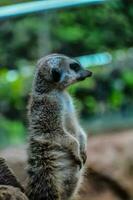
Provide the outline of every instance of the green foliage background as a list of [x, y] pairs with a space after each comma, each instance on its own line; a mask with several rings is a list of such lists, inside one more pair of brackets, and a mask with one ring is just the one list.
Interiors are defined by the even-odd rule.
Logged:
[[[15, 143], [21, 142], [26, 130], [27, 119], [26, 114], [26, 107], [28, 96], [31, 86], [31, 81], [36, 61], [39, 57], [48, 53], [55, 52], [63, 53], [72, 56], [77, 56], [86, 54], [90, 54], [107, 51], [110, 52], [120, 49], [127, 49], [133, 45], [133, 28], [132, 24], [133, 20], [133, 1], [127, 0], [115, 0], [105, 4], [96, 6], [75, 8], [71, 9], [50, 12], [45, 14], [33, 14], [16, 18], [0, 21], [0, 135], [4, 144]], [[105, 68], [100, 68], [100, 74], [98, 69], [94, 69], [95, 75], [91, 80], [85, 81], [79, 85], [70, 88], [71, 93], [77, 98], [76, 104], [82, 117], [92, 117], [102, 112], [115, 112], [119, 111], [125, 114], [128, 110], [128, 106], [133, 107], [132, 99], [133, 97], [133, 82], [132, 80], [133, 72], [132, 68], [127, 68], [115, 70], [105, 70]], [[7, 0], [0, 0], [0, 6], [16, 3], [25, 2], [27, 1], [15, 0], [11, 1]], [[11, 139], [7, 142], [7, 136]]]

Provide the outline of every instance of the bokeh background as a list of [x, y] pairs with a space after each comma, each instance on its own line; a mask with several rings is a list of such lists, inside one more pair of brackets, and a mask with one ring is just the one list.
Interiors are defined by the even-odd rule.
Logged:
[[[37, 59], [47, 54], [55, 52], [66, 54], [70, 56], [75, 57], [86, 67], [90, 67], [93, 72], [93, 77], [69, 88], [69, 90], [75, 101], [81, 123], [89, 136], [88, 161], [93, 168], [107, 175], [111, 175], [126, 189], [132, 194], [133, 184], [133, 156], [132, 152], [133, 138], [133, 24], [133, 2], [129, 0], [114, 0], [101, 4], [89, 5], [38, 13], [30, 14], [12, 18], [0, 19], [0, 144], [1, 154], [10, 160], [21, 158], [25, 160], [24, 146], [28, 133], [27, 128], [28, 124], [27, 119], [27, 106], [33, 74]], [[116, 193], [111, 193], [107, 185], [98, 190], [99, 186], [91, 188], [93, 184], [87, 183], [85, 187], [90, 193], [83, 192], [84, 198], [88, 199], [89, 194], [96, 199], [118, 199]], [[0, 0], [0, 6], [4, 6], [26, 2], [30, 0]]]

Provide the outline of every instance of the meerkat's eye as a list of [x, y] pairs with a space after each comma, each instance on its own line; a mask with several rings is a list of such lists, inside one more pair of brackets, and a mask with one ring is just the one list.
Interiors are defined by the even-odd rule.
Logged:
[[70, 69], [75, 70], [73, 71], [78, 72], [79, 71], [81, 67], [80, 64], [79, 64], [75, 62], [76, 63], [70, 63]]
[[61, 77], [61, 73], [58, 69], [54, 68], [52, 70], [52, 77], [55, 82], [59, 82]]

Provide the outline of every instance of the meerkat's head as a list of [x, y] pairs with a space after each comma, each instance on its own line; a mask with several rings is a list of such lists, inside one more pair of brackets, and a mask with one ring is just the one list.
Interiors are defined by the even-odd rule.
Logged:
[[40, 80], [38, 81], [41, 82], [42, 84], [40, 85], [43, 86], [42, 83], [43, 80], [48, 86], [52, 85], [53, 90], [54, 88], [62, 90], [66, 88], [70, 85], [74, 83], [85, 79], [86, 78], [91, 76], [92, 74], [93, 73], [88, 70], [83, 69], [79, 62], [74, 59], [71, 58], [64, 55], [58, 54], [51, 54], [47, 56], [42, 58], [38, 61], [37, 68], [37, 72], [36, 77], [37, 79], [39, 75]]

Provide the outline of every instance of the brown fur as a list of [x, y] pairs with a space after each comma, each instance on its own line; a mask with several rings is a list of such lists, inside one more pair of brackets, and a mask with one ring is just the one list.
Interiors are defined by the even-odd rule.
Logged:
[[77, 187], [78, 181], [80, 178], [83, 165], [86, 157], [85, 151], [86, 145], [86, 138], [84, 132], [80, 126], [77, 119], [71, 97], [64, 89], [70, 85], [91, 75], [90, 72], [81, 68], [77, 71], [70, 69], [70, 64], [75, 63], [79, 65], [76, 61], [68, 57], [58, 54], [53, 54], [43, 58], [38, 62], [33, 83], [32, 91], [28, 109], [29, 123], [29, 129], [28, 170], [29, 177], [27, 191], [28, 199], [35, 200], [65, 200], [71, 199]]

